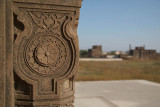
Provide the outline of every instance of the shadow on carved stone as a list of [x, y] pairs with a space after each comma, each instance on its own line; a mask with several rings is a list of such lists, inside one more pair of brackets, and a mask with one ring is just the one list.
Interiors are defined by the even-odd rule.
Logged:
[[33, 101], [32, 94], [32, 85], [29, 84], [24, 81], [19, 77], [15, 74], [17, 73], [14, 73], [14, 81], [15, 95], [15, 106], [18, 107], [23, 107], [21, 106], [26, 107], [32, 107], [32, 101], [33, 103], [32, 99]]
[[24, 27], [25, 28], [23, 24], [24, 23], [21, 23], [17, 18], [17, 16], [14, 12], [13, 14], [14, 18], [13, 16], [14, 20], [14, 25], [18, 30], [23, 31], [24, 31]]
[[23, 23], [22, 23], [17, 19], [17, 15], [14, 13], [13, 12], [13, 16], [14, 20], [13, 18], [14, 22], [13, 20], [14, 24], [14, 30], [15, 28], [14, 32], [15, 30], [14, 35], [14, 42], [17, 38], [17, 33], [20, 32], [24, 31], [25, 28]]

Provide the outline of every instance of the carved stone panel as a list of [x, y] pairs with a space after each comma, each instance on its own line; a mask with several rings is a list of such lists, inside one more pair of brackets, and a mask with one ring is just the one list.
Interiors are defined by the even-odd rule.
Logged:
[[74, 97], [74, 83], [75, 75], [78, 69], [79, 49], [78, 41], [77, 30], [81, 0], [47, 0], [44, 3], [43, 0], [13, 0], [13, 11], [14, 35], [13, 33], [14, 40], [13, 44], [14, 48], [13, 53], [14, 51], [14, 67], [13, 67], [15, 95], [15, 106], [18, 107], [73, 107]]

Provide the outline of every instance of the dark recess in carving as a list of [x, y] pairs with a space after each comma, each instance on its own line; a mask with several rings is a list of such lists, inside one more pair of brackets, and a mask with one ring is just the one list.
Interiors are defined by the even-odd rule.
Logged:
[[23, 23], [21, 23], [17, 18], [17, 16], [14, 12], [13, 15], [14, 21], [13, 19], [15, 29], [14, 36], [14, 42], [17, 38], [17, 33], [20, 32], [24, 31], [25, 28]]
[[17, 34], [14, 34], [14, 42], [17, 38]]
[[[22, 107], [20, 106], [27, 107], [32, 107], [32, 101], [33, 103], [32, 98], [32, 85], [29, 84], [24, 81], [19, 77], [17, 76], [15, 72], [14, 73], [14, 81], [15, 95], [15, 99], [16, 107]], [[24, 106], [23, 104], [24, 104], [25, 104]]]
[[14, 20], [14, 25], [18, 30], [23, 31], [24, 31], [24, 27], [25, 28], [23, 23], [21, 22], [17, 19], [17, 15], [14, 13], [13, 12]]

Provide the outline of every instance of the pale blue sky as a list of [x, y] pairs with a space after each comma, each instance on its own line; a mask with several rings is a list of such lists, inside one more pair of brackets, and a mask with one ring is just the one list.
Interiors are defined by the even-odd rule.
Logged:
[[119, 50], [126, 51], [128, 50], [129, 44], [132, 44], [132, 47], [139, 46], [143, 46], [145, 43], [146, 49], [155, 49], [160, 52], [160, 0], [83, 0], [80, 17], [78, 29], [79, 40], [80, 44], [80, 49], [87, 49], [92, 47], [92, 45], [102, 45], [103, 47], [103, 51]]

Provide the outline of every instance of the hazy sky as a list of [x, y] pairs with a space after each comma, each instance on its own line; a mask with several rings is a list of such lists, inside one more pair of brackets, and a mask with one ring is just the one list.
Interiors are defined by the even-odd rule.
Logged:
[[92, 47], [92, 45], [102, 45], [103, 47], [103, 51], [119, 50], [126, 51], [128, 50], [129, 46], [129, 44], [132, 44], [132, 47], [139, 46], [143, 46], [145, 43], [146, 49], [158, 49], [156, 50], [160, 52], [160, 0], [83, 0], [80, 17], [78, 29], [79, 40], [80, 44], [80, 49], [87, 49]]

